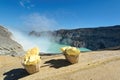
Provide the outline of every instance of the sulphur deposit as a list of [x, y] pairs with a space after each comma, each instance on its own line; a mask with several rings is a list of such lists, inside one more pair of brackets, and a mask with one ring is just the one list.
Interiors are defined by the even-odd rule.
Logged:
[[41, 62], [40, 56], [39, 55], [39, 51], [40, 51], [38, 47], [34, 47], [34, 48], [28, 50], [25, 55], [24, 58], [24, 60], [23, 64], [26, 65], [35, 65], [40, 62]]
[[67, 46], [66, 47], [62, 47], [61, 50], [62, 52], [68, 55], [74, 55], [72, 56], [76, 55], [79, 55], [80, 54], [80, 50], [75, 47]]

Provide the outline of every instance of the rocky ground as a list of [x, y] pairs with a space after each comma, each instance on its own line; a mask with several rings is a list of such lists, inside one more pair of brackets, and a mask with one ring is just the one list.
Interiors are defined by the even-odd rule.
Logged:
[[1, 54], [6, 55], [14, 55], [12, 56], [20, 55], [23, 51], [23, 49], [21, 45], [11, 38], [13, 37], [13, 36], [11, 32], [9, 31], [7, 31], [9, 30], [1, 26], [0, 27], [0, 55], [3, 55]]
[[75, 64], [71, 64], [67, 61], [66, 60], [62, 54], [58, 55], [54, 55], [42, 56], [42, 62], [40, 70], [40, 72], [30, 75], [29, 75], [23, 67], [21, 63], [22, 59], [22, 57], [18, 57], [4, 56], [0, 56], [0, 80], [35, 80], [120, 80], [120, 67], [119, 69], [120, 63], [120, 50], [116, 50], [112, 51], [108, 50], [110, 51], [97, 51], [91, 52], [81, 53], [79, 57], [79, 63]]

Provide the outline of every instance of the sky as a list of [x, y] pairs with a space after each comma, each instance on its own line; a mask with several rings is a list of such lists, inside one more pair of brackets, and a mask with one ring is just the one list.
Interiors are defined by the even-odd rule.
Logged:
[[0, 0], [0, 25], [13, 28], [20, 30], [24, 30], [28, 31], [35, 30], [37, 31], [42, 30], [62, 29], [68, 29], [79, 28], [94, 27], [105, 26], [120, 25], [120, 5], [120, 0]]

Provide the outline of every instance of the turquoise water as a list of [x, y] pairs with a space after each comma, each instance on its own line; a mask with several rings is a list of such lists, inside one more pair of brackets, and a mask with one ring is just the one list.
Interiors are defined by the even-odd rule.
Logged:
[[[65, 46], [69, 46], [70, 45], [65, 45], [56, 43], [52, 43], [49, 45], [52, 47], [50, 47], [46, 50], [50, 53], [54, 53], [52, 54], [56, 53], [54, 54], [58, 53], [62, 53], [61, 52], [60, 48]], [[83, 47], [78, 49], [82, 52], [86, 52], [91, 51], [90, 49], [84, 48]]]

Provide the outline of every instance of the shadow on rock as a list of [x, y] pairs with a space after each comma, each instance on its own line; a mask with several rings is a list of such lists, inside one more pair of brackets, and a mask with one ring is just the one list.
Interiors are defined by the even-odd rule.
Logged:
[[17, 80], [28, 75], [29, 75], [27, 71], [25, 69], [19, 68], [18, 69], [14, 69], [7, 72], [2, 75], [6, 75], [5, 76], [4, 80]]
[[72, 64], [65, 59], [51, 59], [53, 60], [46, 61], [45, 64], [49, 64], [51, 66], [49, 67], [59, 68], [64, 67]]

